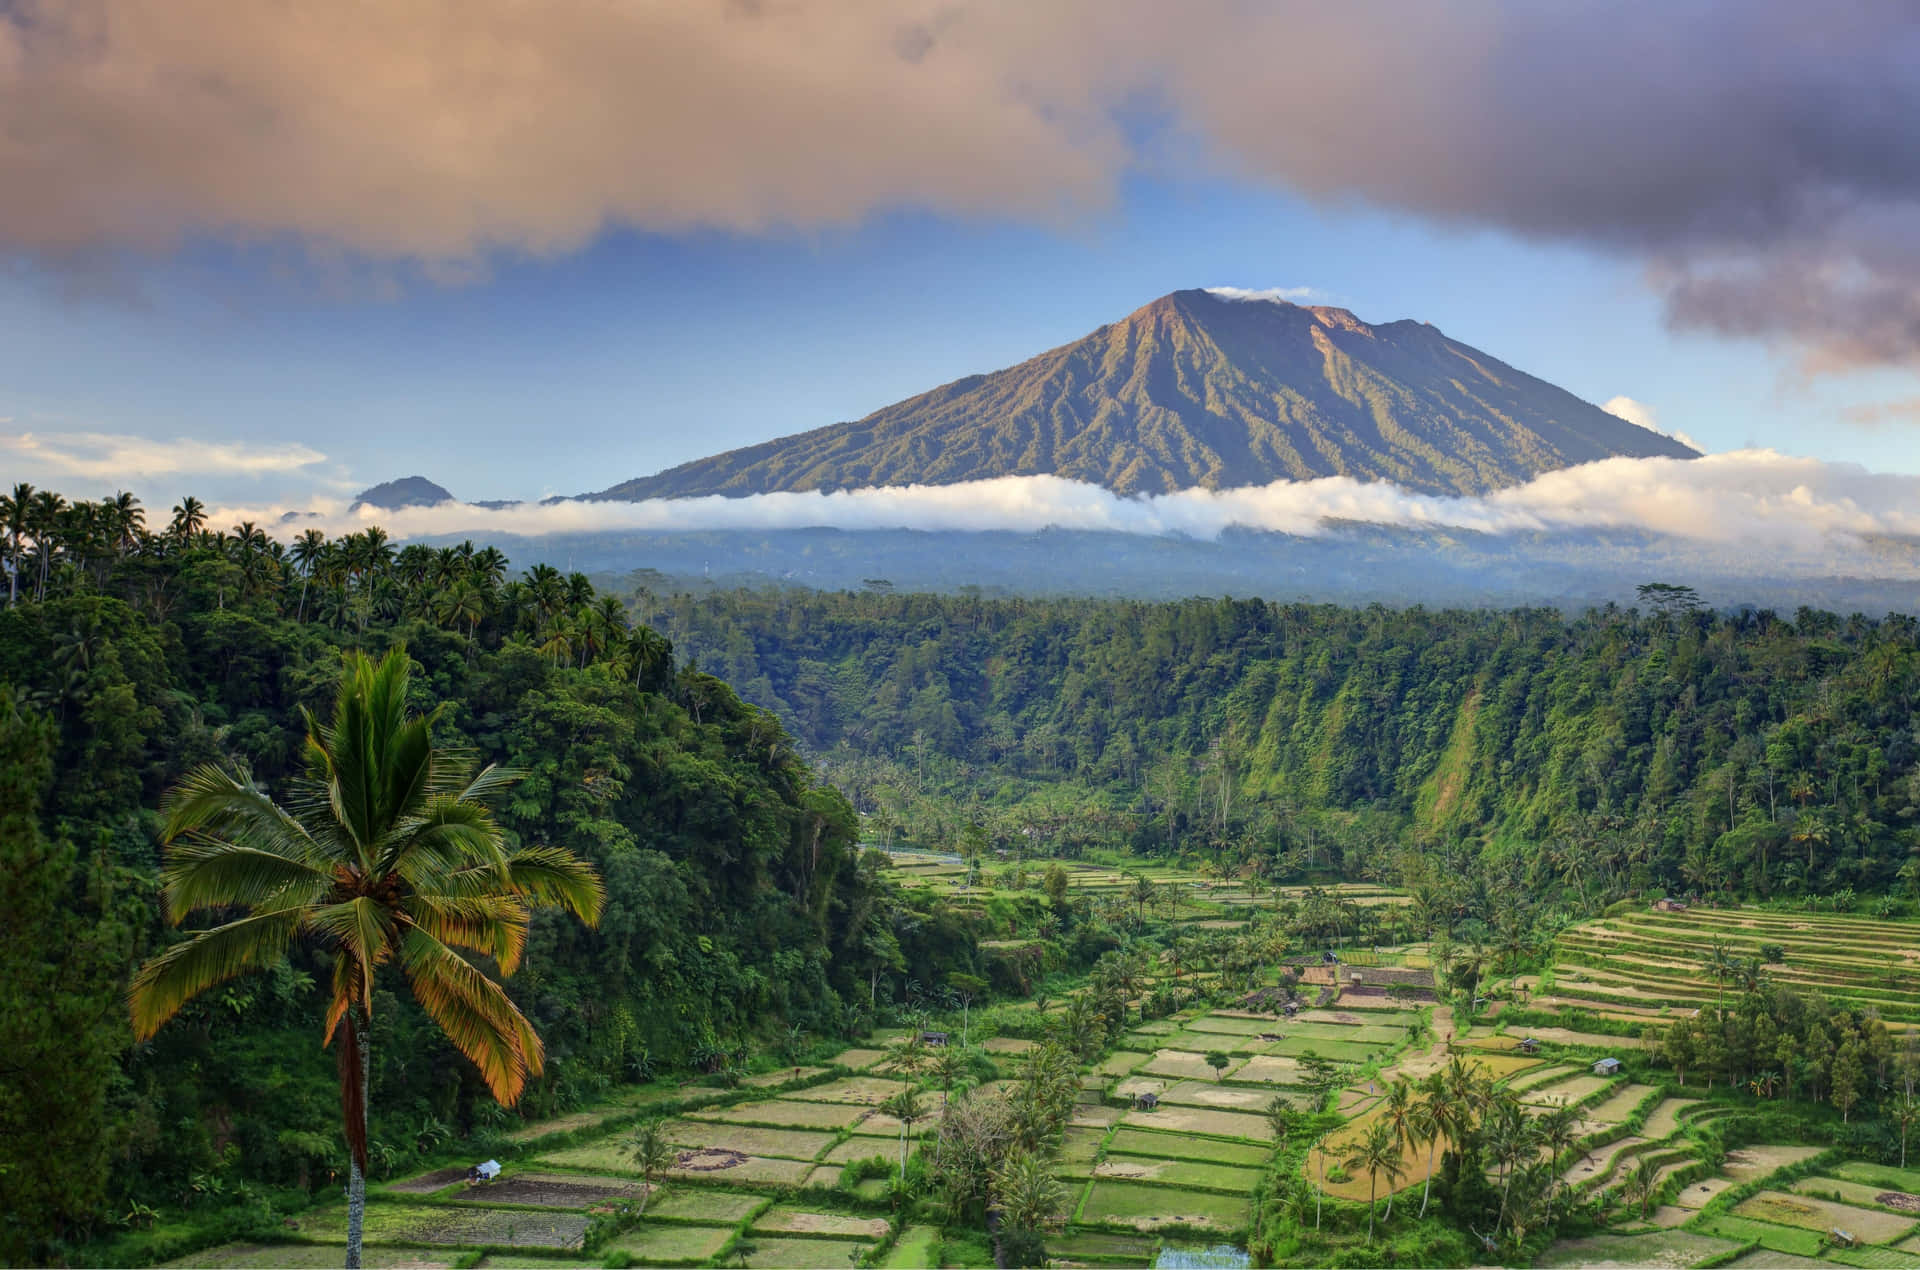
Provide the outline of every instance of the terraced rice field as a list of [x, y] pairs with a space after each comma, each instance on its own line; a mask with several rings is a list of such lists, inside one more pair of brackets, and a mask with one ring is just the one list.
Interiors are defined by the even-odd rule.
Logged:
[[1639, 1012], [1662, 1007], [1692, 1007], [1713, 1002], [1724, 991], [1706, 968], [1707, 954], [1716, 938], [1737, 958], [1758, 958], [1764, 943], [1784, 946], [1785, 960], [1766, 966], [1774, 982], [1811, 989], [1850, 1005], [1876, 1008], [1889, 1020], [1920, 1022], [1920, 923], [1878, 920], [1842, 914], [1805, 914], [1695, 908], [1684, 913], [1634, 912], [1589, 922], [1562, 933], [1556, 942], [1555, 1000]]

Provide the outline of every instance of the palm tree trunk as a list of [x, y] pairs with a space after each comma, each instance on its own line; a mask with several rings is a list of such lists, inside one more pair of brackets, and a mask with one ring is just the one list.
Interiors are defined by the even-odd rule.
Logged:
[[1430, 1142], [1428, 1169], [1429, 1169], [1424, 1185], [1422, 1202], [1418, 1219], [1423, 1220], [1427, 1210], [1430, 1194], [1435, 1150], [1437, 1146], [1438, 1134]]
[[348, 1011], [339, 1057], [346, 1134], [349, 1146], [350, 1170], [348, 1193], [348, 1225], [345, 1270], [359, 1270], [362, 1264], [368, 1131], [368, 1095], [370, 1080], [370, 1055], [366, 1042], [364, 1018], [357, 1007]]

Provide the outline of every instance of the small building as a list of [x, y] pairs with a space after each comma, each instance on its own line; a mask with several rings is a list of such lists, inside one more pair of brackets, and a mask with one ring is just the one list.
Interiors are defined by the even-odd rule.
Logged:
[[1616, 1075], [1620, 1069], [1620, 1061], [1616, 1058], [1609, 1057], [1598, 1060], [1594, 1063], [1592, 1068], [1593, 1074], [1601, 1076], [1609, 1076]]
[[929, 1046], [946, 1046], [949, 1042], [950, 1036], [949, 1032], [927, 1030], [920, 1033], [921, 1042]]
[[1853, 1233], [1837, 1227], [1832, 1227], [1829, 1232], [1830, 1239], [1836, 1246], [1844, 1248], [1851, 1248], [1857, 1243], [1857, 1238]]
[[469, 1172], [469, 1180], [476, 1182], [490, 1182], [496, 1179], [502, 1171], [502, 1167], [497, 1160], [490, 1159], [471, 1168]]
[[1536, 1054], [1539, 1049], [1539, 1042], [1537, 1038], [1530, 1036], [1521, 1039], [1518, 1048], [1523, 1054]]
[[1668, 897], [1664, 897], [1654, 902], [1652, 907], [1654, 911], [1662, 912], [1683, 913], [1687, 911], [1689, 906], [1685, 901]]
[[1142, 1092], [1135, 1095], [1134, 1106], [1136, 1110], [1147, 1111], [1153, 1110], [1157, 1107], [1158, 1099], [1158, 1094], [1154, 1092]]
[[1284, 1010], [1286, 1017], [1292, 1018], [1298, 1014], [1300, 1007], [1299, 1001], [1289, 1001], [1285, 1003]]

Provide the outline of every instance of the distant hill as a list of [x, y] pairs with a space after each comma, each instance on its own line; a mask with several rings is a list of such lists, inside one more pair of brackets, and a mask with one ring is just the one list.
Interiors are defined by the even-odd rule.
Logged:
[[449, 491], [424, 477], [415, 475], [381, 483], [361, 492], [352, 504], [352, 511], [367, 506], [388, 510], [435, 505], [439, 503], [453, 501], [453, 496]]
[[592, 497], [621, 500], [925, 483], [946, 484], [1009, 475], [1052, 473], [1133, 495], [1197, 487], [1224, 488], [1342, 474], [1436, 494], [1478, 494], [1524, 482], [1542, 472], [1617, 455], [1695, 457], [1693, 449], [1638, 426], [1413, 320], [1370, 326], [1346, 310], [1185, 290], [1166, 295], [1114, 324], [1006, 370], [963, 378], [850, 423], [836, 424], [707, 458], [614, 486]]

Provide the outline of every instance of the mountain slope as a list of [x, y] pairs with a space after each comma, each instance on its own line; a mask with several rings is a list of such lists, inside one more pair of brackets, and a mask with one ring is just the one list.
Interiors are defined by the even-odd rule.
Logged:
[[1524, 482], [1541, 472], [1616, 455], [1694, 457], [1681, 443], [1627, 422], [1419, 323], [1406, 320], [1373, 327], [1343, 309], [1225, 298], [1204, 290], [1175, 291], [1082, 339], [1002, 371], [961, 379], [868, 416], [707, 458], [610, 488], [595, 498], [630, 499], [967, 481], [1009, 475], [1052, 473], [1128, 493], [1155, 493], [1196, 486], [1222, 488], [1342, 474], [1435, 494], [1476, 494]]

